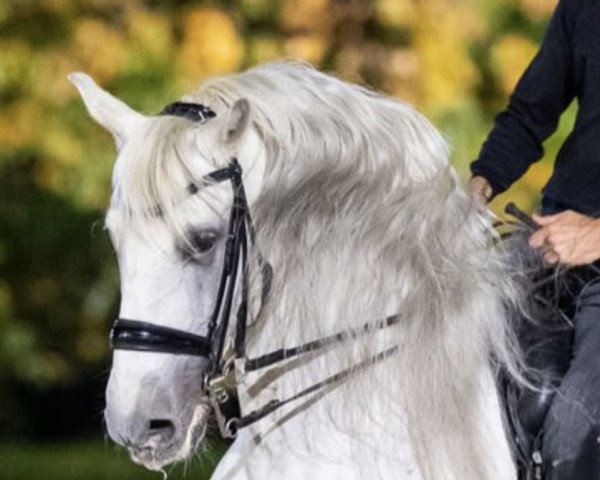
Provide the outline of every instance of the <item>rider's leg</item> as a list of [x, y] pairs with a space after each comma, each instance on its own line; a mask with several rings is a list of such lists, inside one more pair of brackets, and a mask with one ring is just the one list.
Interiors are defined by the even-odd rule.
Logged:
[[600, 457], [600, 446], [597, 432], [600, 432], [600, 281], [596, 281], [582, 290], [574, 318], [575, 330], [572, 362], [555, 396], [544, 424], [543, 456], [548, 464], [548, 477], [554, 480], [600, 480], [600, 462], [588, 462], [588, 458]]

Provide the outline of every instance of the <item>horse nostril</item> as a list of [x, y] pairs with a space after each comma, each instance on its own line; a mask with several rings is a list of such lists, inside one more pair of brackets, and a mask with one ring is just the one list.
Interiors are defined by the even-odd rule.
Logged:
[[176, 430], [173, 422], [167, 419], [152, 419], [149, 423], [148, 428], [149, 438], [156, 437], [163, 441], [167, 441], [171, 439], [174, 435]]

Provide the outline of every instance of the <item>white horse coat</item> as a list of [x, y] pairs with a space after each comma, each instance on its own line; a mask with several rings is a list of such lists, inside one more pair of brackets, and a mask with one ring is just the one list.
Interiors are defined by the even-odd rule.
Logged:
[[[256, 246], [274, 267], [273, 283], [267, 304], [261, 307], [259, 281], [252, 282], [248, 354], [253, 357], [278, 348], [294, 346], [395, 314], [402, 320], [396, 325], [248, 375], [238, 372], [237, 389], [243, 414], [276, 399], [282, 399], [396, 345], [399, 352], [337, 384], [292, 403], [241, 431], [216, 469], [212, 480], [300, 479], [463, 480], [514, 480], [516, 472], [504, 429], [493, 372], [498, 365], [518, 376], [519, 359], [507, 309], [520, 298], [507, 269], [505, 253], [492, 246], [493, 232], [487, 212], [473, 206], [449, 164], [447, 144], [426, 119], [408, 105], [296, 64], [272, 64], [207, 82], [183, 100], [208, 105], [217, 117], [201, 124], [177, 117], [142, 116], [101, 90], [84, 74], [71, 76], [93, 117], [114, 134], [120, 147], [114, 175], [113, 199], [106, 220], [119, 259], [122, 287], [121, 316], [203, 335], [214, 302], [224, 245], [223, 233], [232, 198], [229, 185], [213, 185], [192, 196], [185, 192], [188, 184], [237, 157], [242, 167], [249, 205], [257, 230]], [[191, 456], [204, 436], [209, 409], [199, 381], [206, 362], [198, 358], [157, 353], [116, 351], [107, 392], [106, 422], [112, 439], [128, 447], [134, 460], [154, 469]]]

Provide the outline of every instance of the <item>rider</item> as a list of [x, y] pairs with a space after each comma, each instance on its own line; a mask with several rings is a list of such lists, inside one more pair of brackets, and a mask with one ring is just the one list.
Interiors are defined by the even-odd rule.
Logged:
[[[594, 267], [590, 265], [600, 259], [600, 139], [600, 2], [593, 0], [560, 0], [551, 20], [540, 50], [520, 80], [505, 110], [496, 119], [495, 125], [483, 146], [478, 159], [471, 164], [472, 177], [469, 183], [470, 190], [486, 202], [506, 189], [543, 155], [542, 142], [555, 131], [560, 115], [575, 98], [578, 102], [579, 108], [574, 129], [558, 153], [552, 177], [543, 190], [541, 214], [533, 217], [540, 227], [529, 239], [530, 246], [540, 249], [546, 262], [551, 265], [582, 266], [590, 273]], [[564, 480], [575, 478], [582, 480], [600, 479], [600, 462], [592, 459], [600, 459], [600, 286], [600, 276], [596, 276], [578, 295], [573, 322], [575, 328], [571, 362], [544, 420], [542, 456], [551, 480]]]

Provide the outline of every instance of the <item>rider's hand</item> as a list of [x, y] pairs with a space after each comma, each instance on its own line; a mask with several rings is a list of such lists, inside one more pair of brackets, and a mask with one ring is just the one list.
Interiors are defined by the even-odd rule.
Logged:
[[558, 214], [546, 216], [533, 215], [533, 219], [541, 228], [530, 237], [529, 243], [532, 247], [542, 249], [545, 261], [550, 264], [560, 263], [570, 266], [584, 265], [600, 259], [600, 220], [569, 210]]
[[492, 196], [492, 189], [488, 182], [484, 177], [480, 176], [473, 176], [468, 183], [467, 188], [472, 197], [478, 200], [483, 204], [487, 204]]

